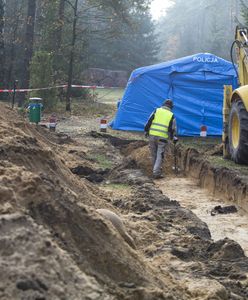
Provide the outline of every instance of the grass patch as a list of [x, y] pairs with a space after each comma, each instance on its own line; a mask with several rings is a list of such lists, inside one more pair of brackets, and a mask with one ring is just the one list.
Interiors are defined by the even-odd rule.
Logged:
[[104, 187], [106, 187], [112, 190], [119, 190], [117, 191], [126, 190], [124, 191], [128, 190], [131, 190], [131, 187], [127, 184], [119, 184], [112, 183], [108, 184], [105, 184]]
[[193, 148], [197, 150], [201, 153], [203, 153], [212, 149], [217, 145], [220, 145], [221, 143], [221, 137], [209, 137], [205, 138], [197, 137], [180, 137], [180, 142], [181, 142], [183, 146]]
[[96, 162], [99, 166], [100, 168], [105, 169], [111, 169], [113, 165], [112, 161], [106, 156], [103, 154], [92, 154], [87, 156], [91, 161]]
[[124, 89], [99, 89], [95, 91], [95, 95], [97, 102], [102, 102], [106, 103], [115, 104], [116, 106], [117, 101], [122, 98], [124, 93]]
[[[71, 103], [71, 115], [82, 116], [91, 116], [89, 117], [108, 115], [113, 115], [116, 110], [114, 106], [104, 103], [94, 102], [91, 98], [90, 100], [82, 99], [73, 99]], [[59, 102], [56, 107], [52, 111], [61, 115], [66, 114], [65, 109], [65, 102]]]
[[210, 155], [212, 149], [213, 150], [217, 145], [221, 145], [221, 137], [209, 137], [205, 138], [197, 137], [183, 137], [179, 139], [183, 147], [188, 147], [193, 148], [197, 150], [215, 167], [223, 167], [236, 171], [245, 176], [247, 176], [248, 174], [248, 166], [244, 165], [240, 165], [235, 163], [231, 160], [227, 159], [225, 159], [220, 155]]
[[94, 116], [98, 116], [109, 115], [114, 113], [114, 111], [113, 107], [107, 104], [103, 103], [93, 102], [87, 101], [77, 102], [75, 101], [72, 107], [72, 114], [75, 115], [81, 115]]
[[247, 176], [248, 174], [248, 166], [244, 165], [235, 164], [233, 161], [226, 159], [220, 156], [209, 156], [208, 159], [211, 164], [216, 167], [224, 167], [230, 169], [231, 169], [240, 173]]
[[102, 187], [104, 190], [113, 193], [116, 197], [117, 195], [117, 198], [121, 196], [121, 197], [125, 196], [124, 197], [130, 196], [132, 193], [132, 189], [130, 185], [122, 183], [111, 183], [107, 184], [105, 183]]
[[103, 190], [109, 192], [107, 193], [112, 193], [113, 196], [118, 200], [123, 197], [129, 197], [132, 193], [132, 188], [130, 185], [123, 183], [105, 183], [101, 185], [101, 186]]
[[106, 132], [112, 135], [112, 136], [128, 140], [144, 140], [148, 141], [149, 140], [145, 138], [144, 133], [144, 132], [126, 131], [120, 130], [116, 130], [108, 129], [108, 132]]

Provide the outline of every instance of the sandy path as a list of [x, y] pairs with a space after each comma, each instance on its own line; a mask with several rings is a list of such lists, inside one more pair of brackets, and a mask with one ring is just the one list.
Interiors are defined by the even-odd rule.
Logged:
[[214, 241], [227, 237], [234, 240], [239, 243], [244, 250], [246, 255], [248, 255], [248, 221], [247, 214], [238, 208], [238, 213], [211, 216], [210, 211], [217, 205], [225, 206], [231, 204], [225, 202], [222, 200], [213, 196], [206, 190], [199, 187], [195, 181], [189, 178], [170, 177], [156, 182], [156, 184], [169, 198], [177, 200], [182, 206], [191, 210], [203, 221], [207, 223], [212, 237]]

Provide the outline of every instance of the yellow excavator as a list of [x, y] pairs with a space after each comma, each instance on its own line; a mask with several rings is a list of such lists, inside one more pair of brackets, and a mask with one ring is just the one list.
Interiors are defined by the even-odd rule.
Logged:
[[[237, 26], [236, 29], [235, 40], [232, 45], [231, 50], [231, 58], [235, 69], [237, 73], [239, 87], [233, 91], [231, 85], [224, 86], [223, 122], [223, 133], [222, 137], [223, 147], [223, 157], [232, 159], [235, 163], [242, 164], [248, 164], [248, 28]], [[233, 51], [234, 47], [236, 51], [238, 71], [234, 63], [233, 56]]]

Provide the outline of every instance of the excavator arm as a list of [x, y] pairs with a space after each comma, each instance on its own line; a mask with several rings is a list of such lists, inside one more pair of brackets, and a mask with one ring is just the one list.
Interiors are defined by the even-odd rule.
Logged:
[[243, 86], [248, 84], [248, 28], [244, 27], [243, 28], [237, 27], [236, 26], [236, 31], [234, 44], [236, 44], [236, 51], [238, 67], [238, 77], [240, 86]]

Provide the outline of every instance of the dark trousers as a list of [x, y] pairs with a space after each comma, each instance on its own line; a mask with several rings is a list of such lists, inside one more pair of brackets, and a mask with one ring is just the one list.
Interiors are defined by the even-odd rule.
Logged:
[[167, 150], [168, 142], [167, 140], [163, 139], [160, 138], [162, 137], [153, 136], [149, 136], [149, 146], [152, 160], [153, 174], [154, 175], [161, 175], [162, 167], [163, 162], [166, 150]]

